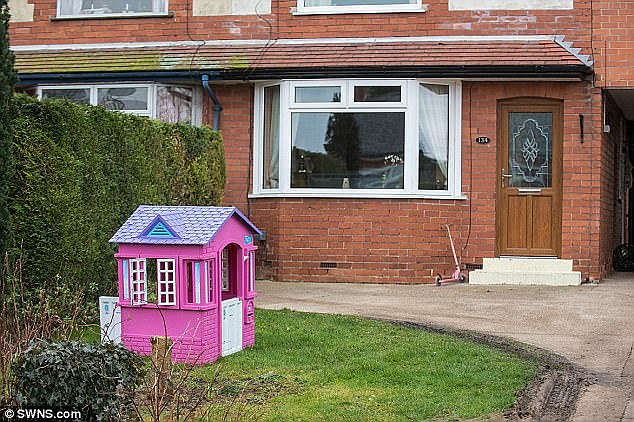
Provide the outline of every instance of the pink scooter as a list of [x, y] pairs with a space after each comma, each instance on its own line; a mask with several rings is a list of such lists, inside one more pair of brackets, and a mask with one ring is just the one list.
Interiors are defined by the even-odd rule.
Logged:
[[435, 277], [435, 282], [437, 286], [440, 286], [441, 284], [453, 282], [458, 282], [462, 283], [466, 281], [466, 277], [463, 273], [462, 275], [460, 265], [458, 261], [453, 241], [450, 230], [450, 224], [445, 224], [444, 226], [448, 233], [449, 238], [455, 265], [455, 270], [450, 276], [444, 277], [439, 274]]

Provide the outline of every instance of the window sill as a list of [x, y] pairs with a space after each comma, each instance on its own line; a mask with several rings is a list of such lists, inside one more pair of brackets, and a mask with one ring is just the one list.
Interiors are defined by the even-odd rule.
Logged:
[[100, 14], [82, 15], [68, 16], [54, 17], [50, 18], [50, 21], [61, 21], [84, 20], [93, 20], [116, 19], [129, 19], [152, 18], [170, 18], [174, 17], [174, 12], [168, 12], [166, 13], [130, 13], [108, 14]]
[[423, 4], [419, 5], [404, 5], [400, 6], [396, 5], [354, 6], [333, 6], [291, 8], [291, 14], [295, 16], [332, 14], [368, 14], [391, 13], [422, 13], [427, 12], [428, 6], [427, 4]]
[[406, 199], [410, 198], [419, 199], [466, 200], [467, 196], [460, 194], [452, 194], [445, 192], [440, 193], [426, 192], [407, 193], [403, 192], [376, 192], [368, 193], [367, 191], [363, 192], [345, 192], [339, 190], [335, 192], [326, 192], [322, 191], [316, 192], [299, 191], [282, 193], [280, 192], [262, 192], [249, 194], [249, 198], [255, 199], [262, 198], [348, 198], [353, 199], [357, 198], [362, 199]]

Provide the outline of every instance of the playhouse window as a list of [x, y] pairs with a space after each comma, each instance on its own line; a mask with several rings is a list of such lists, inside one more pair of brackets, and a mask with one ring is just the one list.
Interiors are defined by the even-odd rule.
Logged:
[[158, 305], [169, 306], [176, 305], [176, 279], [175, 260], [171, 259], [151, 259], [140, 258], [136, 259], [129, 259], [129, 281], [131, 293], [131, 305], [143, 305], [149, 303], [157, 303]]
[[131, 305], [142, 305], [147, 303], [147, 291], [146, 268], [146, 262], [144, 258], [138, 259], [129, 259], [130, 266], [130, 270], [131, 300]]
[[176, 289], [175, 266], [175, 261], [172, 259], [157, 259], [157, 296], [158, 298], [157, 305], [176, 305]]
[[255, 151], [254, 161], [259, 168], [254, 172], [254, 196], [419, 197], [455, 198], [460, 196], [460, 83], [456, 81], [387, 80], [348, 80], [282, 81], [275, 85], [261, 85], [256, 91], [259, 117], [257, 131], [260, 141]]
[[[206, 273], [205, 269], [207, 262], [188, 261], [186, 262], [187, 292], [187, 303], [192, 304], [199, 304], [203, 301], [202, 294], [204, 291], [204, 278]], [[208, 299], [204, 300], [208, 302]]]
[[221, 288], [222, 292], [226, 292], [230, 290], [230, 262], [229, 249], [225, 248], [222, 252], [221, 261], [222, 268], [221, 269]]
[[255, 268], [255, 253], [256, 252], [253, 251], [249, 252], [249, 259], [248, 266], [249, 264], [249, 269], [248, 290], [249, 292], [253, 292], [255, 289], [255, 279], [256, 275]]

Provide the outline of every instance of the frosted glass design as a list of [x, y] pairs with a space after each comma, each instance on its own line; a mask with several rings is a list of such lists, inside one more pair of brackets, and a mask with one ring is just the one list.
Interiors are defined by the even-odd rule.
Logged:
[[537, 112], [533, 113], [519, 112], [511, 112], [509, 116], [509, 131], [508, 170], [512, 176], [508, 182], [508, 187], [533, 187], [548, 188], [552, 186], [552, 133], [553, 117], [551, 112]]

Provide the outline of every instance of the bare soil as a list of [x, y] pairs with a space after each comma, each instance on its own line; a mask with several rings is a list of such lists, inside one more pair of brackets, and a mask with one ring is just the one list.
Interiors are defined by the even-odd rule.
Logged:
[[[538, 367], [538, 375], [519, 393], [514, 406], [502, 415], [503, 420], [512, 421], [522, 421], [559, 422], [571, 420], [575, 410], [576, 404], [582, 390], [596, 381], [595, 377], [583, 368], [574, 364], [562, 356], [547, 350], [506, 338], [472, 331], [454, 330], [420, 323], [405, 321], [389, 321], [395, 324], [436, 333], [446, 334], [494, 348], [536, 363]], [[499, 415], [493, 418], [498, 419]]]

